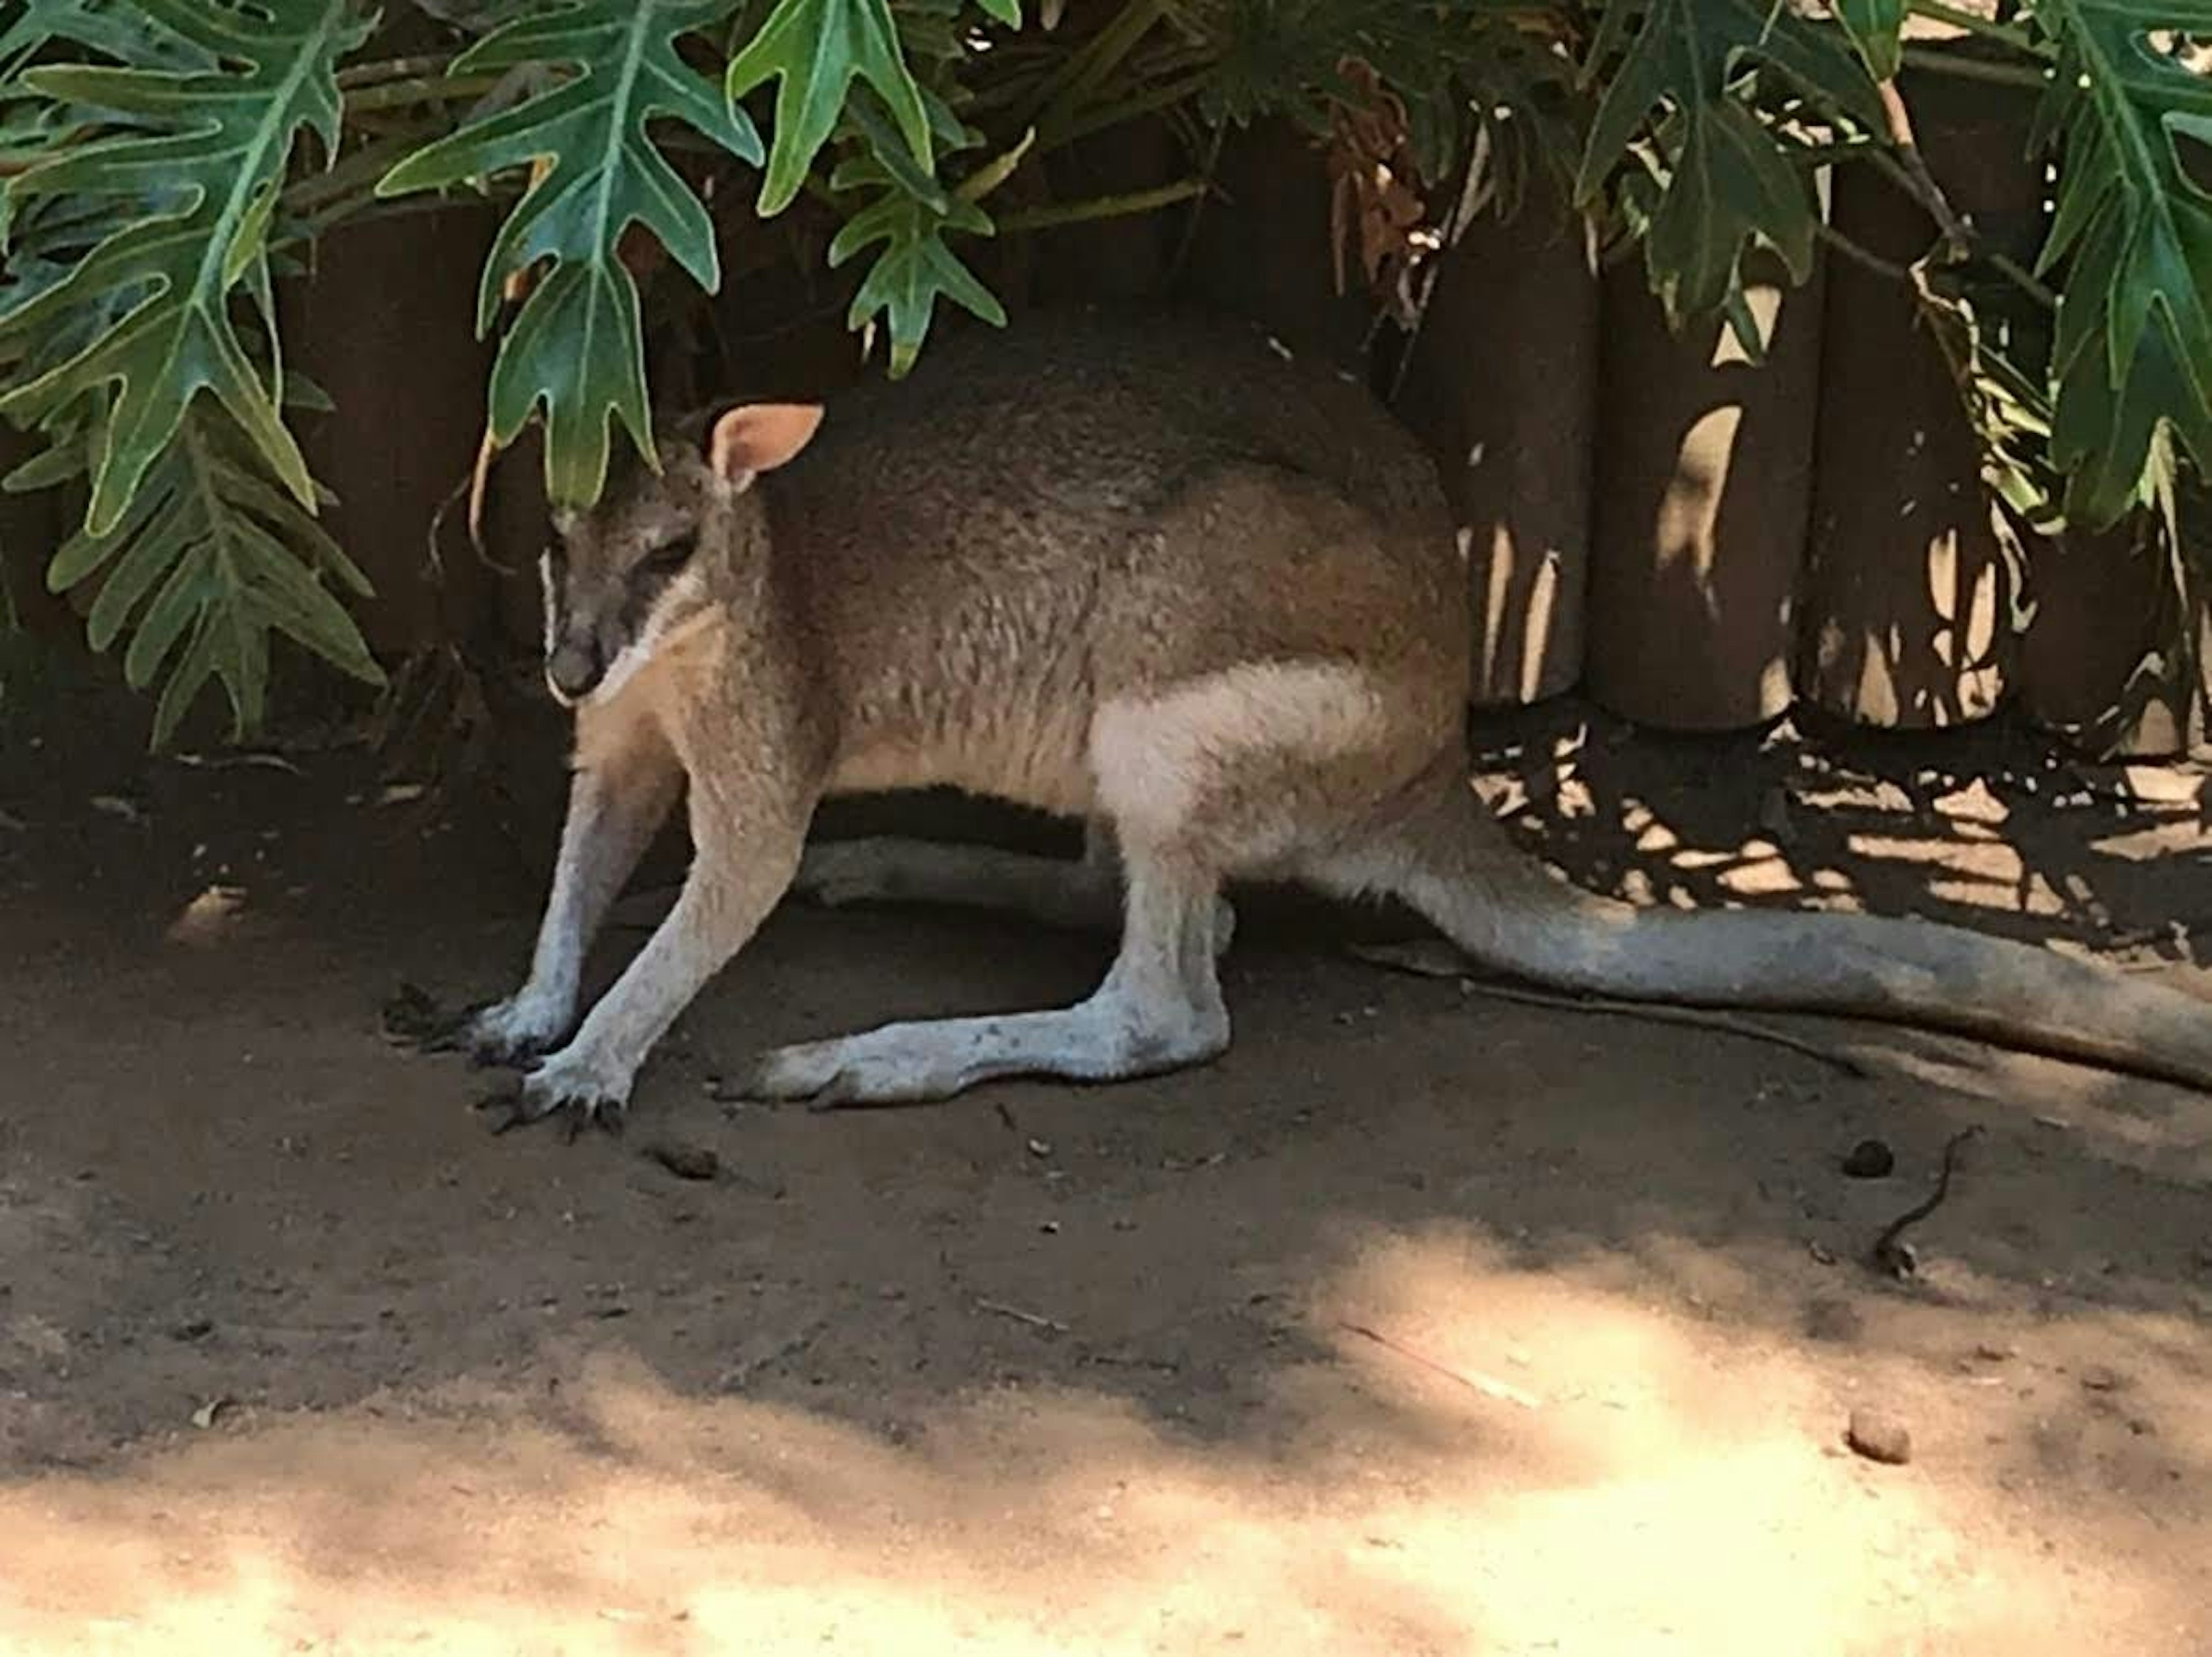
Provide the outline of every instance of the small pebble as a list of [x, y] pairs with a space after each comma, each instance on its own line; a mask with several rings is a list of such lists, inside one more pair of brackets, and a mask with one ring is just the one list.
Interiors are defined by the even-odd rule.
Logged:
[[675, 1176], [687, 1181], [703, 1181], [714, 1180], [719, 1172], [719, 1159], [714, 1150], [678, 1142], [661, 1141], [648, 1146], [646, 1154]]
[[1895, 1158], [1893, 1150], [1883, 1142], [1875, 1138], [1861, 1140], [1843, 1160], [1840, 1169], [1847, 1176], [1858, 1179], [1877, 1179], [1886, 1177], [1894, 1170]]
[[1849, 1416], [1845, 1440], [1850, 1448], [1864, 1458], [1887, 1465], [1903, 1465], [1910, 1461], [1911, 1454], [1911, 1433], [1900, 1419], [1878, 1409], [1856, 1409]]
[[2083, 1369], [2079, 1376], [2080, 1384], [2086, 1389], [2100, 1392], [2112, 1392], [2125, 1389], [2129, 1379], [2107, 1365], [2094, 1364]]

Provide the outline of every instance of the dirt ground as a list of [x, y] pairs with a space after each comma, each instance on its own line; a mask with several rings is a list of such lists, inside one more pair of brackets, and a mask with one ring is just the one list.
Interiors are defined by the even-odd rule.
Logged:
[[[2190, 1654], [2212, 1646], [2212, 1102], [2185, 1091], [1929, 1036], [1806, 1018], [1768, 1022], [1863, 1062], [1867, 1075], [1738, 1035], [1523, 1004], [1347, 959], [1345, 938], [1396, 926], [1255, 897], [1225, 973], [1237, 1043], [1209, 1070], [1103, 1091], [1006, 1084], [939, 1108], [827, 1116], [716, 1103], [708, 1083], [758, 1046], [910, 1016], [1041, 1003], [1086, 987], [1103, 945], [954, 913], [785, 911], [692, 1012], [642, 1085], [627, 1139], [488, 1133], [471, 1108], [487, 1077], [386, 1041], [378, 1008], [402, 980], [453, 999], [502, 992], [525, 962], [559, 796], [545, 732], [513, 742], [487, 781], [417, 797], [344, 748], [252, 763], [146, 760], [133, 737], [86, 742], [88, 706], [65, 697], [18, 714], [0, 747], [0, 1648], [9, 1652], [963, 1653]], [[1817, 903], [1930, 914], [2105, 952], [2202, 986], [2192, 941], [2212, 920], [2198, 772], [2075, 768], [2002, 732], [1929, 743], [1632, 740], [1571, 706], [1486, 725], [1489, 786], [1530, 843], [1580, 879], [1654, 901]], [[1905, 1284], [1862, 1263], [1874, 1235], [1927, 1190], [1946, 1139], [1979, 1126]], [[1910, 1429], [1911, 1461], [1882, 1466], [1844, 1446], [1853, 1409], [1887, 1411]], [[718, 1179], [680, 1180], [647, 1154], [661, 1139], [715, 1152]], [[1855, 1180], [1838, 1163], [1862, 1138], [1894, 1148], [1894, 1174]]]

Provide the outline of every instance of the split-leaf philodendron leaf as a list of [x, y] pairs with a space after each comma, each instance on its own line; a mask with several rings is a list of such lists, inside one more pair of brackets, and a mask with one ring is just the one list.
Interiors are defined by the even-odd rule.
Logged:
[[643, 225], [701, 287], [714, 290], [720, 280], [714, 225], [704, 205], [647, 134], [655, 117], [677, 119], [744, 161], [758, 164], [763, 149], [750, 120], [678, 52], [679, 38], [719, 21], [730, 9], [724, 0], [569, 0], [534, 11], [490, 33], [454, 62], [455, 73], [551, 65], [559, 78], [514, 106], [469, 123], [398, 165], [379, 186], [386, 196], [440, 187], [544, 161], [548, 169], [510, 213], [486, 262], [479, 298], [479, 330], [493, 327], [507, 279], [544, 264], [501, 343], [489, 387], [490, 426], [498, 442], [511, 442], [541, 403], [547, 411], [546, 474], [550, 495], [563, 505], [587, 506], [599, 496], [609, 464], [609, 416], [618, 418], [643, 453], [653, 453], [637, 282], [619, 256], [620, 238], [631, 223]]

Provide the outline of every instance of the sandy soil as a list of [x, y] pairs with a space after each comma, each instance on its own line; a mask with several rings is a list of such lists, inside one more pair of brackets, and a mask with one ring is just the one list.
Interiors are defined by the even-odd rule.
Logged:
[[[996, 1653], [2197, 1654], [2212, 1647], [2212, 1102], [2175, 1089], [1918, 1035], [1804, 1019], [1785, 1027], [1864, 1062], [1868, 1076], [1729, 1035], [1518, 1004], [1346, 959], [1346, 917], [1255, 899], [1227, 974], [1237, 1045], [1210, 1070], [1104, 1091], [1011, 1084], [930, 1110], [824, 1116], [716, 1104], [707, 1083], [759, 1045], [911, 1015], [1036, 1003], [1084, 988], [1102, 945], [950, 913], [786, 911], [693, 1012], [643, 1087], [627, 1140], [488, 1134], [469, 1108], [486, 1078], [385, 1041], [377, 1009], [403, 978], [455, 998], [502, 991], [526, 956], [558, 792], [542, 731], [514, 741], [488, 783], [408, 798], [356, 751], [299, 752], [289, 768], [149, 761], [68, 698], [19, 718], [0, 755], [0, 1648], [9, 1652]], [[1584, 880], [1658, 901], [1826, 902], [1942, 915], [2201, 979], [2190, 940], [2212, 917], [2197, 773], [2075, 770], [1999, 734], [1820, 756], [1794, 740], [1660, 744], [1556, 709], [1489, 727], [1492, 788], [1530, 842]], [[1922, 1227], [1919, 1280], [1891, 1283], [1861, 1264], [1871, 1236], [1926, 1190], [1946, 1139], [1978, 1125], [1950, 1201]], [[1853, 1409], [1887, 1411], [1911, 1430], [1910, 1463], [1882, 1466], [1844, 1447]], [[647, 1154], [657, 1140], [714, 1150], [719, 1179], [679, 1180]], [[1865, 1137], [1894, 1148], [1895, 1174], [1852, 1180], [1838, 1164]]]

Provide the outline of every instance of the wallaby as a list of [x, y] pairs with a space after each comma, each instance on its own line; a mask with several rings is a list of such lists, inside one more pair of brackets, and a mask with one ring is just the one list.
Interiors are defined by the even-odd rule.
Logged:
[[[574, 776], [558, 865], [528, 982], [465, 1027], [465, 1043], [487, 1061], [526, 1065], [514, 1120], [562, 1111], [618, 1123], [642, 1060], [676, 1018], [793, 886], [837, 901], [878, 895], [996, 904], [1057, 920], [1119, 920], [1120, 950], [1096, 992], [1063, 1009], [910, 1023], [769, 1052], [750, 1076], [749, 1096], [833, 1105], [931, 1101], [1018, 1073], [1097, 1083], [1206, 1062], [1231, 1041], [1215, 959], [1226, 938], [1225, 877], [1294, 877], [1336, 894], [1396, 895], [1477, 961], [1557, 985], [1675, 1002], [1820, 1010], [1929, 1023], [2212, 1086], [2212, 1010], [2193, 998], [2033, 948], [1934, 924], [1850, 916], [1641, 909], [1565, 886], [1510, 845], [1469, 786], [1463, 733], [1470, 634], [1466, 572], [1432, 463], [1363, 387], [1239, 326], [1084, 313], [943, 340], [906, 384], [866, 387], [833, 406], [747, 404], [673, 438], [592, 513], [562, 518], [544, 560], [546, 680], [574, 715]], [[1091, 847], [1081, 863], [887, 840], [804, 847], [817, 803], [831, 792], [947, 784], [1084, 819]], [[596, 928], [685, 784], [694, 859], [672, 911], [578, 1028], [580, 968]]]

